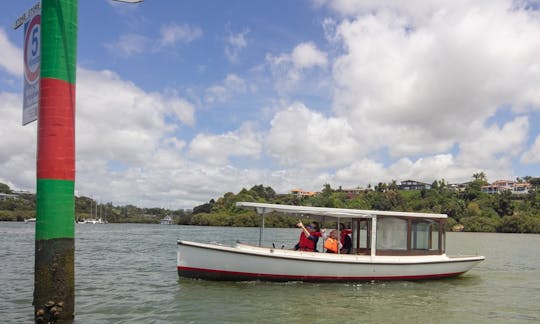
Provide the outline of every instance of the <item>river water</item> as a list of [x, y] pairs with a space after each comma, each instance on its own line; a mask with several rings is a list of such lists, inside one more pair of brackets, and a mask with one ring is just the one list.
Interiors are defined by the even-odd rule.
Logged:
[[[441, 280], [416, 282], [410, 281], [354, 283], [323, 283], [214, 282], [178, 278], [176, 267], [176, 240], [183, 239], [232, 245], [237, 239], [249, 243], [258, 243], [259, 228], [206, 227], [166, 225], [109, 224], [104, 225], [76, 224], [76, 316], [75, 323], [276, 323], [284, 322], [297, 323], [320, 322], [365, 323], [540, 323], [540, 235], [468, 233], [447, 233], [447, 254], [478, 254], [486, 256], [486, 261], [461, 277]], [[34, 224], [0, 222], [0, 318], [2, 323], [27, 323], [33, 321]], [[298, 229], [266, 229], [265, 244], [275, 243], [277, 247], [292, 247], [299, 234]]]

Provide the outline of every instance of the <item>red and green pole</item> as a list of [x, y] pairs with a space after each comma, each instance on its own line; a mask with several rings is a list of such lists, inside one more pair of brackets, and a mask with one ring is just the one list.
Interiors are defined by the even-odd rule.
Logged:
[[72, 321], [74, 317], [74, 233], [75, 214], [74, 193], [75, 167], [75, 97], [78, 0], [42, 0], [40, 105], [39, 103], [37, 158], [37, 218], [35, 238], [36, 242], [35, 255], [35, 282], [33, 302], [36, 322]]

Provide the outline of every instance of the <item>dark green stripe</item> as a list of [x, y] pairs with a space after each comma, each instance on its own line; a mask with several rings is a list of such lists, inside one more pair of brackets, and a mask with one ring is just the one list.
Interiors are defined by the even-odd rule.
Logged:
[[76, 65], [77, 35], [77, 18], [78, 6], [77, 1], [67, 0], [44, 0], [42, 4], [41, 43], [41, 78], [53, 78], [63, 80], [75, 85], [76, 74], [75, 73]]
[[75, 207], [74, 198], [74, 181], [65, 180], [43, 179], [37, 179], [37, 205], [36, 240], [46, 240], [56, 238], [74, 238]]

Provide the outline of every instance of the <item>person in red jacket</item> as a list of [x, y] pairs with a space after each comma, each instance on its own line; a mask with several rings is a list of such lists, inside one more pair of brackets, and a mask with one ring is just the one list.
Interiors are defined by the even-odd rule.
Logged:
[[340, 236], [340, 242], [342, 247], [341, 248], [340, 253], [345, 254], [350, 254], [352, 249], [352, 242], [351, 238], [352, 230], [344, 227], [346, 226], [342, 223], [339, 224]]
[[299, 242], [295, 245], [295, 250], [306, 251], [313, 251], [317, 252], [317, 246], [318, 240], [321, 234], [318, 222], [311, 222], [308, 226], [304, 226], [301, 220], [296, 226], [299, 227], [303, 230], [300, 234]]

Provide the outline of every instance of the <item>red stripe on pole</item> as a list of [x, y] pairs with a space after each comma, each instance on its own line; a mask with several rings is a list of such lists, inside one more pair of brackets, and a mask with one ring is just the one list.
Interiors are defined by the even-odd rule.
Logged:
[[61, 80], [46, 78], [41, 78], [40, 88], [41, 94], [40, 99], [39, 112], [37, 166], [37, 179], [75, 180], [75, 136], [74, 132], [75, 112], [75, 85]]

